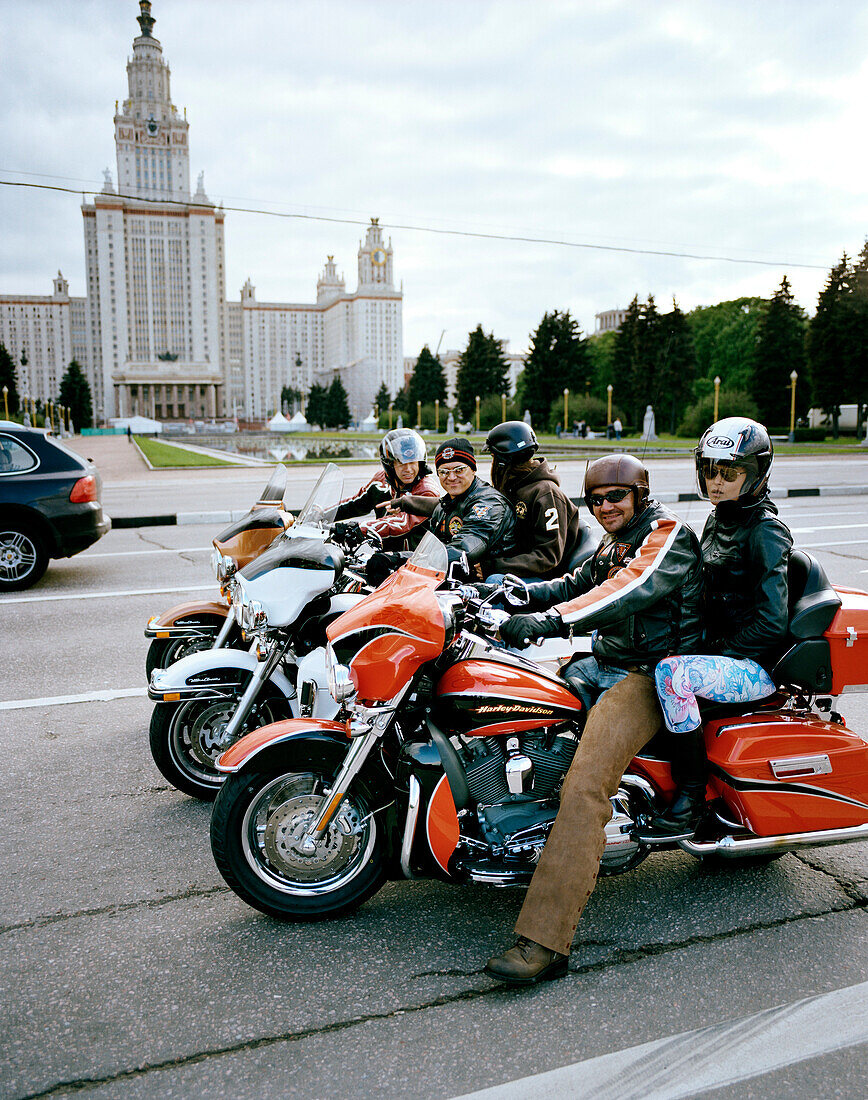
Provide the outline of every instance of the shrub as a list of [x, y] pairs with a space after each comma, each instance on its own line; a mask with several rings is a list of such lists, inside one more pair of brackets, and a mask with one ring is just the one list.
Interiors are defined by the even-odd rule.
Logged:
[[[710, 393], [702, 397], [693, 405], [688, 408], [676, 432], [677, 436], [698, 438], [714, 420], [714, 394]], [[733, 416], [743, 416], [754, 419], [759, 418], [756, 404], [747, 392], [736, 390], [721, 390], [719, 394], [718, 409], [718, 419]]]

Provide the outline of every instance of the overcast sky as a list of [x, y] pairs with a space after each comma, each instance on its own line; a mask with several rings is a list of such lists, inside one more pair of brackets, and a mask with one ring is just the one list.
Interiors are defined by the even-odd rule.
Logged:
[[[653, 294], [664, 311], [674, 295], [684, 310], [745, 294], [771, 295], [785, 272], [809, 313], [830, 267], [844, 251], [858, 253], [868, 233], [868, 134], [868, 4], [810, 0], [388, 0], [153, 0], [154, 29], [171, 69], [172, 98], [190, 122], [191, 182], [203, 170], [208, 196], [229, 206], [251, 206], [359, 224], [229, 213], [226, 220], [227, 295], [234, 299], [249, 275], [261, 301], [312, 302], [324, 258], [331, 252], [354, 290], [358, 244], [370, 215], [379, 217], [394, 245], [396, 280], [404, 282], [404, 354], [429, 346], [461, 347], [477, 323], [522, 350], [545, 310], [568, 309], [590, 333], [596, 312]], [[115, 101], [127, 97], [125, 64], [138, 29], [136, 0], [0, 0], [0, 179], [99, 190], [106, 165], [116, 174], [112, 119]], [[80, 196], [3, 186], [0, 190], [0, 293], [50, 293], [53, 274], [61, 267], [73, 294], [85, 294]], [[410, 226], [595, 245], [587, 248], [421, 232]], [[636, 249], [730, 257], [730, 261], [646, 255]]]

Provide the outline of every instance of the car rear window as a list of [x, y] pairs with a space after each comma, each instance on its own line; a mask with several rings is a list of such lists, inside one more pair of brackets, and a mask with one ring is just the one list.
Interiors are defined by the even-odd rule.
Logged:
[[28, 448], [16, 439], [10, 436], [0, 434], [0, 476], [25, 472], [35, 468], [38, 464], [37, 456]]

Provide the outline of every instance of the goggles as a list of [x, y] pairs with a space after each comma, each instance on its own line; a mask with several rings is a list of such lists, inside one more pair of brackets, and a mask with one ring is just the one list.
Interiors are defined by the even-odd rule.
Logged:
[[600, 507], [605, 503], [610, 503], [615, 504], [619, 503], [633, 491], [629, 488], [619, 488], [613, 489], [602, 495], [590, 493], [587, 499], [591, 507]]
[[742, 474], [746, 474], [747, 470], [744, 466], [724, 464], [724, 462], [710, 459], [702, 459], [700, 465], [701, 472], [703, 477], [706, 481], [714, 480], [719, 474], [726, 482], [731, 483], [735, 482]]

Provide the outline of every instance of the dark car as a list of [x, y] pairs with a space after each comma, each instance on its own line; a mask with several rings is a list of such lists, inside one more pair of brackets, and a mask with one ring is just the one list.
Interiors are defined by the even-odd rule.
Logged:
[[0, 592], [27, 588], [42, 578], [50, 558], [69, 557], [86, 549], [110, 530], [111, 521], [103, 515], [100, 499], [101, 480], [95, 466], [70, 450], [48, 432], [0, 420]]

